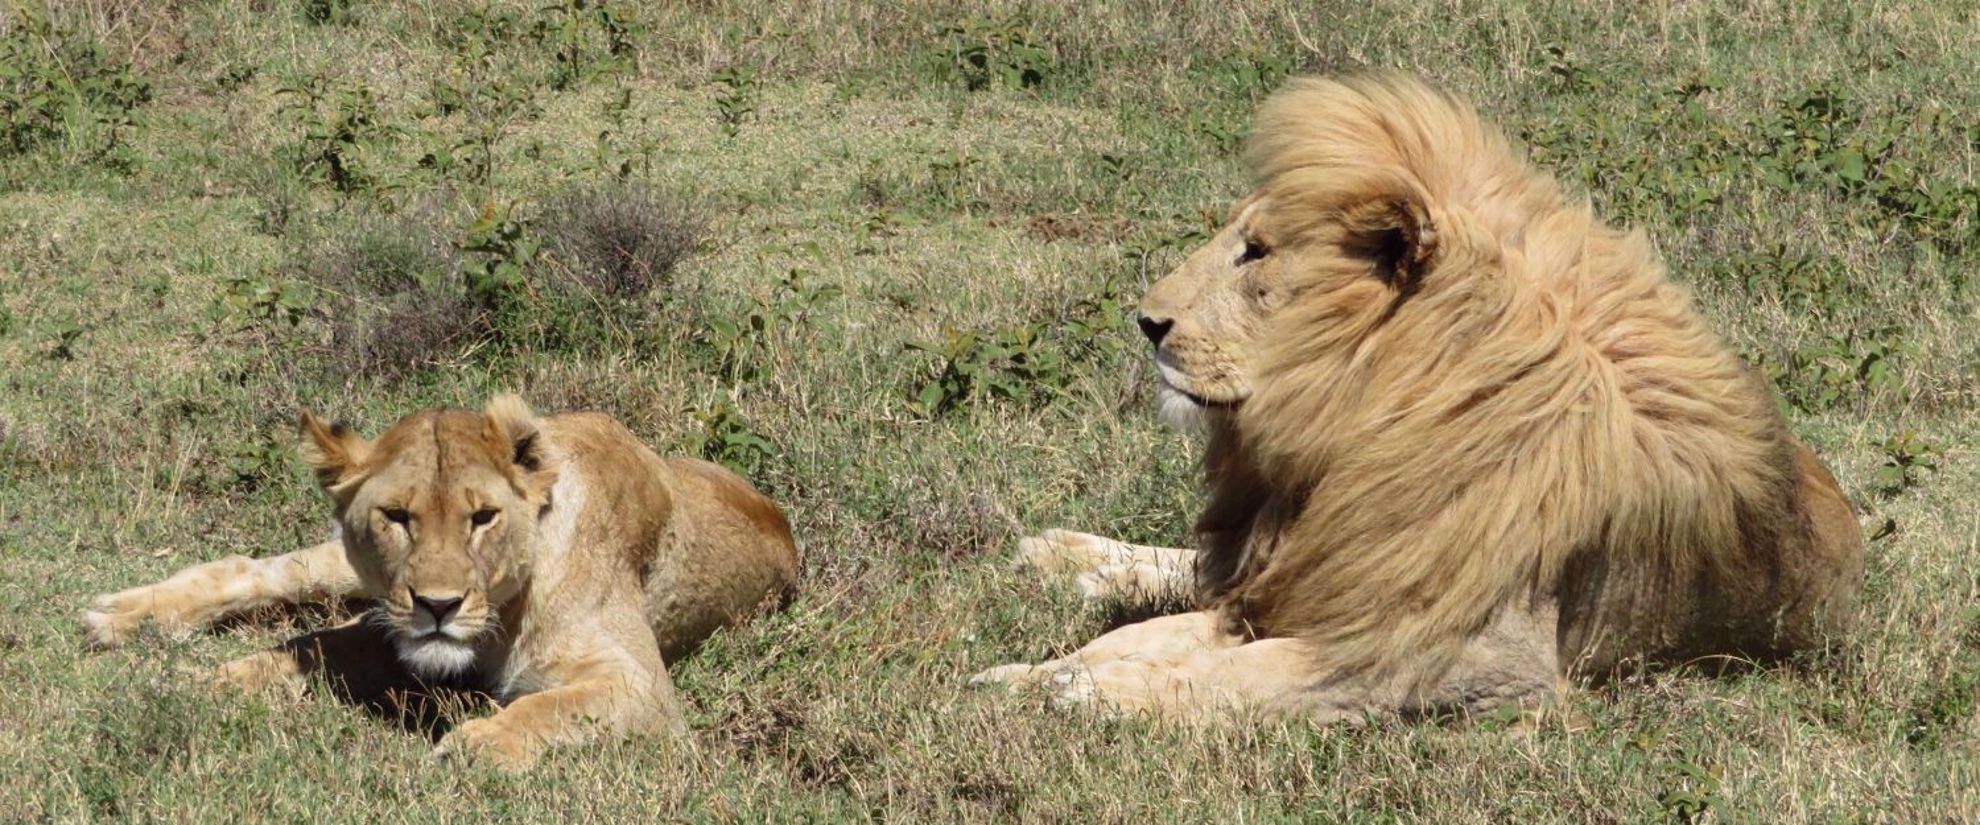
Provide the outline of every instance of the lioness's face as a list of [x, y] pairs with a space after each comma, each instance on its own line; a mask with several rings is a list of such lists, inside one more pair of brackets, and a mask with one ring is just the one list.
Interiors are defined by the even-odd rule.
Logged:
[[305, 418], [304, 428], [321, 456], [339, 451], [355, 460], [332, 466], [333, 476], [311, 455], [335, 501], [347, 557], [393, 632], [401, 660], [420, 674], [441, 677], [468, 670], [500, 626], [499, 609], [523, 593], [540, 539], [538, 523], [550, 482], [531, 458], [534, 426], [521, 439], [497, 417], [460, 411], [426, 411], [403, 419], [372, 443]]

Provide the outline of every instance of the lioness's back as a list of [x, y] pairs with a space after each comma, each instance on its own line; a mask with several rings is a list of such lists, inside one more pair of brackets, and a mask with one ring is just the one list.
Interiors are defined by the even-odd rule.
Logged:
[[670, 661], [690, 651], [709, 635], [766, 605], [787, 600], [795, 585], [798, 569], [797, 552], [787, 520], [775, 505], [742, 478], [719, 465], [697, 459], [676, 457], [662, 460], [674, 503], [674, 517], [645, 579], [649, 616], [665, 657]]
[[545, 430], [585, 478], [583, 507], [608, 509], [583, 518], [605, 517], [639, 533], [651, 528], [652, 540], [635, 549], [641, 556], [627, 561], [640, 577], [646, 597], [646, 617], [669, 663], [689, 653], [712, 633], [756, 611], [761, 605], [786, 599], [796, 584], [797, 556], [789, 525], [779, 509], [741, 477], [719, 465], [693, 458], [661, 458], [612, 417], [595, 413], [570, 413], [547, 418]]

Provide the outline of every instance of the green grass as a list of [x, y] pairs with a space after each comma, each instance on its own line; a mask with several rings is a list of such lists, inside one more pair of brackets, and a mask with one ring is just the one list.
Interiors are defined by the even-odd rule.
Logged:
[[[9, 77], [0, 81], [0, 820], [908, 819], [913, 820], [1947, 821], [1980, 819], [1980, 475], [1980, 313], [1978, 18], [1962, 4], [1393, 2], [1334, 4], [879, 4], [793, 0], [640, 5], [447, 0], [86, 1], [0, 14]], [[1328, 728], [1285, 722], [1193, 727], [1091, 717], [961, 687], [978, 668], [1058, 654], [1091, 638], [1107, 618], [1007, 568], [1018, 535], [1062, 525], [1148, 542], [1182, 543], [1198, 503], [1194, 444], [1153, 421], [1145, 354], [1125, 316], [1144, 286], [1172, 266], [1246, 183], [1236, 153], [1250, 107], [1287, 74], [1365, 66], [1415, 69], [1470, 97], [1611, 218], [1643, 226], [1729, 339], [1777, 379], [1794, 428], [1827, 457], [1873, 533], [1861, 629], [1846, 651], [1724, 679], [1680, 671], [1580, 692], [1536, 721]], [[429, 762], [424, 740], [326, 700], [290, 705], [204, 695], [188, 675], [286, 636], [301, 618], [89, 653], [75, 618], [88, 599], [213, 557], [286, 551], [323, 535], [328, 510], [291, 451], [298, 408], [376, 428], [421, 405], [468, 404], [513, 387], [542, 409], [601, 408], [662, 449], [704, 453], [742, 468], [786, 505], [805, 545], [807, 592], [789, 612], [722, 636], [676, 671], [695, 735], [683, 748], [648, 740], [558, 752], [527, 778]], [[588, 288], [556, 250], [542, 206], [618, 177], [650, 186], [701, 222], [696, 252], [628, 298]], [[395, 300], [449, 311], [462, 336], [408, 339], [410, 370], [381, 370], [349, 355], [351, 323], [389, 317]]]

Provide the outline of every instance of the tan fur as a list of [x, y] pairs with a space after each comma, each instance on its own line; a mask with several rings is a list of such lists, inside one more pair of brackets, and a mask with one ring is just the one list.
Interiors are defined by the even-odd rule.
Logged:
[[[1862, 539], [1848, 501], [1814, 455], [1787, 432], [1770, 390], [1704, 322], [1640, 233], [1611, 230], [1562, 193], [1460, 102], [1405, 77], [1297, 80], [1262, 106], [1250, 142], [1257, 183], [1222, 233], [1149, 291], [1141, 308], [1156, 345], [1166, 414], [1207, 426], [1209, 503], [1199, 522], [1198, 595], [1232, 640], [1287, 640], [1300, 644], [1301, 695], [1250, 696], [1256, 706], [1406, 708], [1435, 703], [1472, 708], [1551, 691], [1555, 676], [1603, 676], [1624, 665], [1716, 655], [1771, 657], [1814, 646], [1848, 627], [1862, 575]], [[1127, 698], [1176, 680], [1143, 672], [1114, 686]], [[1500, 665], [1545, 659], [1544, 672]], [[1249, 677], [1224, 665], [1221, 678]]]
[[441, 741], [437, 754], [470, 753], [508, 767], [526, 767], [549, 745], [682, 726], [666, 666], [716, 631], [789, 594], [798, 564], [789, 526], [777, 508], [736, 475], [704, 461], [660, 458], [609, 416], [582, 413], [535, 418], [518, 398], [492, 400], [484, 413], [430, 409], [404, 418], [372, 442], [303, 414], [303, 455], [334, 502], [342, 539], [272, 559], [234, 558], [193, 567], [157, 584], [100, 597], [83, 618], [91, 639], [102, 646], [122, 643], [146, 622], [183, 633], [255, 606], [364, 595], [379, 605], [369, 618], [311, 634], [222, 667], [215, 681], [255, 689], [274, 687], [300, 692], [313, 672], [329, 676], [338, 692], [370, 702], [397, 688], [438, 681], [489, 690], [507, 705], [495, 715], [462, 723]]

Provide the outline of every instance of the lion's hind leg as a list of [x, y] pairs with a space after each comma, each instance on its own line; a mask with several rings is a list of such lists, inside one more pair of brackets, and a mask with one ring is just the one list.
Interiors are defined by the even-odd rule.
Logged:
[[1047, 579], [1070, 581], [1088, 601], [1152, 602], [1183, 597], [1192, 590], [1196, 550], [1135, 545], [1092, 534], [1054, 528], [1019, 541], [1016, 563]]
[[259, 559], [237, 556], [189, 567], [160, 582], [98, 597], [81, 618], [91, 643], [105, 647], [121, 645], [147, 623], [170, 634], [187, 634], [209, 626], [227, 616], [263, 606], [354, 596], [362, 591], [356, 575], [346, 560], [341, 543], [335, 540], [281, 556]]

